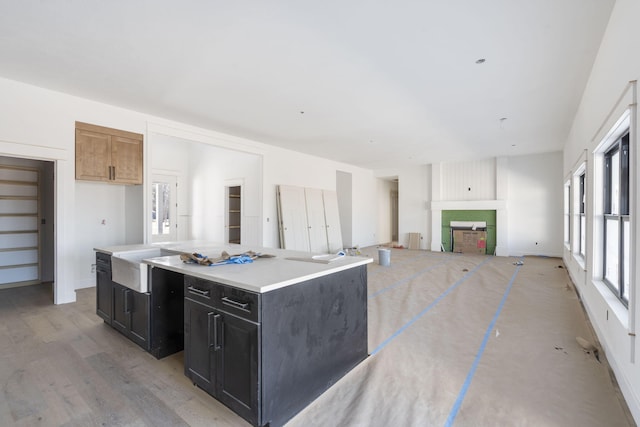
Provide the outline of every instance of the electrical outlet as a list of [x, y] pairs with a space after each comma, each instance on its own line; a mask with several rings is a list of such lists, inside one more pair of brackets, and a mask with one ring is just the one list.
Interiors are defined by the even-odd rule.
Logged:
[[96, 264], [91, 264], [91, 272], [92, 274], [96, 273]]

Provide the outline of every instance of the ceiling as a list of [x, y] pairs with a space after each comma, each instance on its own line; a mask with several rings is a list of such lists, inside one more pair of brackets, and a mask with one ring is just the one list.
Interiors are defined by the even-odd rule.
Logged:
[[308, 2], [289, 0], [256, 1], [76, 0], [4, 0], [0, 20], [0, 76], [27, 83], [371, 169], [399, 168], [430, 163], [556, 151], [562, 150], [615, 0], [455, 0], [377, 1], [353, 0]]

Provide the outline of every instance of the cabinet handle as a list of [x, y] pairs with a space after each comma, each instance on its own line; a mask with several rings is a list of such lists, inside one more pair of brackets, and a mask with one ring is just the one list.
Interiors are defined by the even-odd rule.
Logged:
[[223, 304], [227, 305], [244, 310], [248, 311], [247, 307], [249, 306], [249, 303], [244, 303], [233, 300], [227, 297], [224, 297], [221, 299]]
[[112, 166], [113, 170], [113, 180], [116, 180], [116, 171], [115, 166]]
[[209, 298], [210, 294], [210, 291], [208, 290], [203, 290], [196, 288], [192, 286], [190, 286], [186, 289], [191, 292], [198, 295], [208, 298]]
[[130, 308], [129, 299], [130, 291], [127, 289], [123, 289], [122, 292], [123, 292], [124, 308], [124, 313], [128, 313], [130, 312]]
[[[218, 320], [222, 315], [212, 312], [208, 312], [208, 332], [209, 347], [213, 347], [213, 350], [216, 351], [220, 349], [221, 347], [218, 342]], [[211, 321], [211, 320], [213, 320], [213, 325]]]

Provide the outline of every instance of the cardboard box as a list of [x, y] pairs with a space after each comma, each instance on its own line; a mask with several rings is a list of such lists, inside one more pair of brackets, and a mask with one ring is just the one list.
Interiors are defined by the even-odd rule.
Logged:
[[486, 231], [464, 230], [453, 230], [453, 252], [461, 253], [486, 254]]

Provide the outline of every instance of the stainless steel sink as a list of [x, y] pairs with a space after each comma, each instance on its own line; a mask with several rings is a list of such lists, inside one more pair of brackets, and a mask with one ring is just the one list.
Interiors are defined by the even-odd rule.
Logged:
[[174, 255], [180, 253], [161, 248], [151, 248], [142, 250], [114, 253], [111, 258], [112, 268], [112, 280], [135, 291], [144, 293], [148, 291], [148, 276], [149, 266], [141, 261], [147, 259], [170, 255]]

